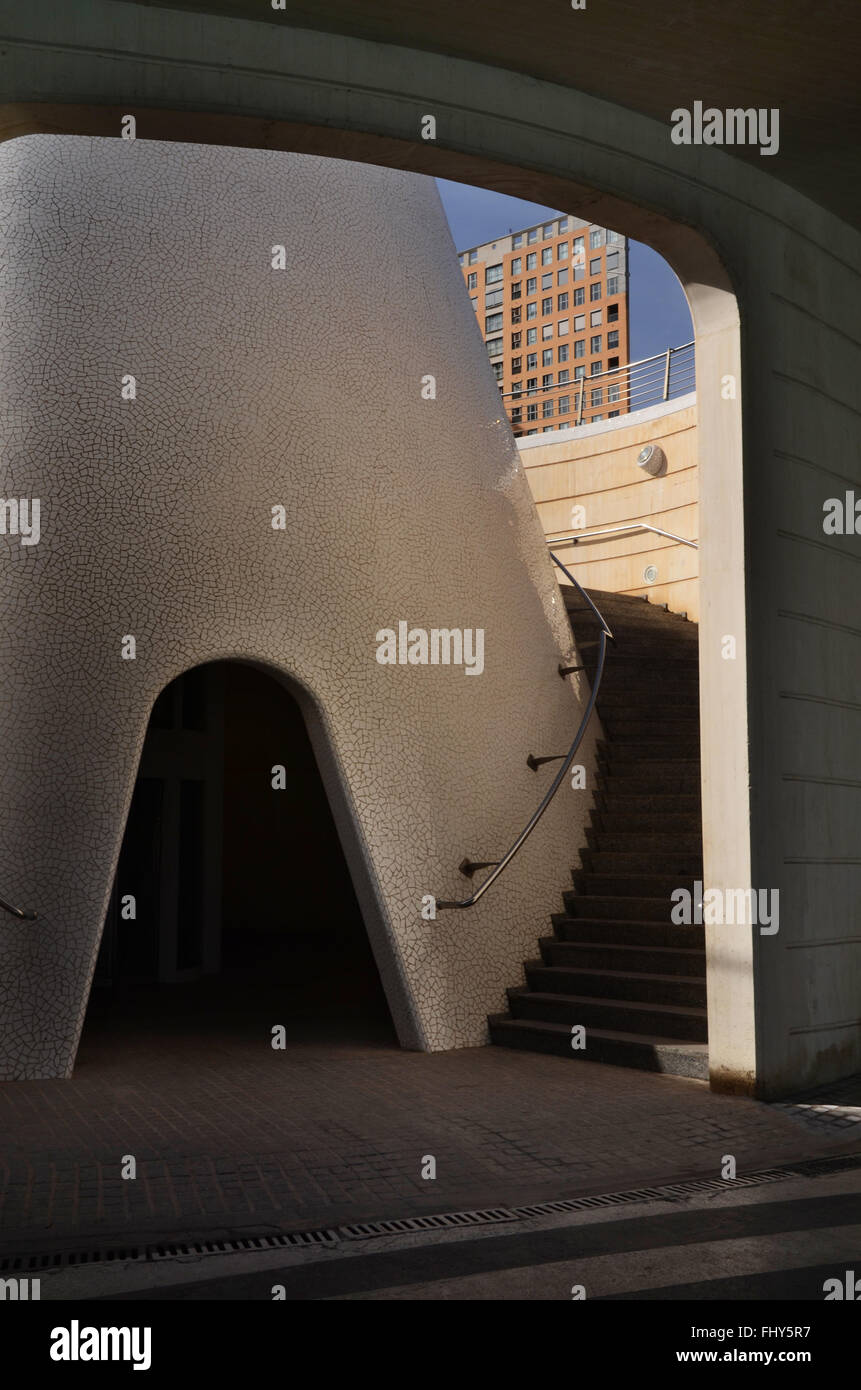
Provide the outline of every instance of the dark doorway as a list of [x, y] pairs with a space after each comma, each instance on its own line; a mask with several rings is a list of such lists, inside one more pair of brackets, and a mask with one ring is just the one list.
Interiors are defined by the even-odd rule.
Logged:
[[103, 937], [79, 1058], [116, 1036], [158, 1032], [201, 1038], [201, 1032], [267, 1040], [276, 1025], [284, 1025], [288, 1046], [305, 1042], [356, 1042], [396, 1045], [395, 1032], [301, 709], [286, 687], [263, 670], [241, 663], [214, 663], [192, 670], [168, 686], [155, 705], [143, 751]]

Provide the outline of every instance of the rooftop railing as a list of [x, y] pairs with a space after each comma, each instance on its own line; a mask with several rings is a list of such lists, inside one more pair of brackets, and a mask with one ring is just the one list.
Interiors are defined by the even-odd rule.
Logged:
[[[694, 345], [692, 341], [658, 354], [616, 368], [566, 382], [520, 389], [502, 395], [514, 431], [522, 433], [530, 426], [541, 427], [541, 423], [552, 418], [572, 427], [588, 423], [597, 411], [605, 420], [610, 413], [621, 416], [684, 396], [695, 390], [695, 368]], [[568, 397], [568, 411], [558, 412], [559, 397]], [[512, 418], [512, 411], [520, 409], [520, 418]]]

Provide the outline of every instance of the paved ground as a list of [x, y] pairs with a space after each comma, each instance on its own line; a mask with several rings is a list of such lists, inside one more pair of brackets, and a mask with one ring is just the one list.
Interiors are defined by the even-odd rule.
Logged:
[[[293, 1032], [286, 1052], [271, 1050], [267, 1009], [229, 1016], [197, 1007], [202, 996], [174, 991], [170, 1008], [118, 1011], [89, 1027], [74, 1080], [0, 1084], [0, 1250], [21, 1252], [159, 1235], [297, 1229], [347, 1221], [461, 1209], [612, 1190], [684, 1176], [718, 1176], [723, 1155], [734, 1154], [740, 1174], [767, 1164], [853, 1148], [861, 1138], [856, 1125], [808, 1124], [808, 1113], [712, 1094], [704, 1083], [491, 1048], [430, 1055], [398, 1050], [385, 1023], [340, 1016], [338, 1026], [315, 1015]], [[120, 1178], [124, 1155], [137, 1159], [136, 1180]], [[424, 1180], [420, 1172], [426, 1155], [436, 1158], [436, 1180]]]

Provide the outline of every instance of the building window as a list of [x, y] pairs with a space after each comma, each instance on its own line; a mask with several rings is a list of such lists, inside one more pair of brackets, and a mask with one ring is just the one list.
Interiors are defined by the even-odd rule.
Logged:
[[601, 228], [591, 228], [589, 236], [589, 241], [590, 249], [597, 249], [604, 245], [604, 230]]
[[569, 321], [567, 318], [557, 321], [557, 336], [566, 336], [569, 331]]
[[619, 366], [619, 357], [611, 357], [608, 361], [608, 371], [618, 370]]
[[531, 436], [537, 434], [537, 429], [531, 429], [526, 431], [526, 435]]
[[526, 286], [526, 295], [529, 297], [537, 293], [537, 280], [534, 276], [527, 279]]
[[[517, 396], [522, 395], [522, 382], [519, 380], [512, 382], [512, 395]], [[512, 370], [520, 371], [520, 359], [517, 359], [517, 365], [512, 364]]]
[[589, 272], [590, 276], [598, 276], [601, 272], [601, 257], [590, 259], [589, 266]]
[[553, 323], [542, 325], [542, 340], [546, 341], [552, 338], [554, 335]]
[[518, 331], [511, 334], [511, 349], [516, 350], [520, 348], [522, 340], [522, 331]]
[[528, 377], [526, 383], [528, 395], [535, 395], [537, 386], [537, 377]]
[[549, 418], [554, 416], [554, 402], [551, 400], [546, 400], [542, 402], [542, 414], [543, 418]]
[[585, 340], [581, 339], [574, 342], [574, 358], [580, 358], [585, 357]]
[[553, 276], [552, 272], [542, 276], [542, 292], [553, 288]]
[[603, 415], [599, 413], [592, 416], [591, 419], [591, 423], [599, 422], [603, 420]]
[[575, 381], [581, 380], [582, 381], [585, 376], [585, 365], [580, 365], [575, 367], [574, 372], [574, 377]]
[[567, 368], [558, 373], [557, 381], [560, 385], [569, 383], [569, 372]]
[[590, 375], [593, 376], [602, 374], [602, 363], [599, 359], [598, 361], [593, 361], [590, 365]]
[[607, 252], [605, 260], [606, 269], [608, 272], [617, 270], [619, 267], [619, 252]]
[[553, 263], [553, 247], [547, 247], [542, 249], [541, 256], [541, 261], [542, 267]]
[[542, 388], [546, 390], [552, 387], [554, 383], [553, 373], [551, 373], [542, 375]]
[[559, 219], [559, 223], [558, 225], [560, 234], [565, 232], [568, 230], [568, 226], [569, 220], [567, 216]]
[[567, 285], [569, 281], [569, 273], [567, 268], [557, 271], [557, 286]]
[[613, 402], [618, 402], [621, 398], [621, 392], [619, 384], [608, 385], [608, 390], [607, 397], [608, 403]]
[[[527, 346], [535, 344], [537, 340], [537, 333], [535, 329], [529, 329], [527, 332]], [[531, 369], [533, 366], [537, 365], [536, 354], [530, 354], [527, 359], [527, 370]]]
[[478, 311], [478, 300], [477, 296], [471, 299], [472, 306], [477, 313]]
[[593, 407], [602, 405], [603, 401], [603, 392], [601, 388], [591, 390], [590, 395], [590, 406]]
[[522, 232], [517, 234], [514, 234], [512, 242], [513, 248], [516, 249], [522, 247], [523, 243], [523, 236]]
[[513, 407], [511, 410], [511, 419], [512, 423], [520, 423], [522, 419], [522, 407]]
[[553, 311], [553, 302], [552, 297], [547, 297], [542, 299], [542, 316], [550, 315]]
[[557, 358], [558, 362], [567, 362], [569, 359], [569, 345], [566, 343], [559, 346], [557, 352]]
[[528, 271], [536, 269], [537, 263], [537, 254], [533, 252], [534, 253], [528, 253], [526, 259], [526, 270]]
[[537, 301], [533, 301], [527, 304], [527, 311], [526, 315], [528, 321], [537, 318]]
[[613, 231], [608, 230], [607, 232], [606, 239], [608, 244], [621, 244], [624, 239], [623, 234]]
[[555, 234], [556, 223], [552, 222], [543, 226], [543, 238], [546, 239], [553, 237]]
[[489, 310], [502, 304], [503, 300], [503, 290], [499, 289], [490, 292], [485, 295], [485, 309]]
[[573, 279], [577, 281], [584, 279], [585, 273], [585, 269], [584, 264], [580, 263], [574, 265]]
[[584, 236], [579, 236], [574, 239], [572, 246], [574, 258], [584, 255]]
[[527, 404], [527, 421], [533, 421], [538, 419], [538, 407], [537, 403]]
[[503, 361], [499, 361], [492, 364], [492, 369], [497, 382], [501, 382], [503, 371]]
[[607, 343], [608, 349], [619, 347], [619, 330], [610, 330], [607, 335]]
[[592, 335], [590, 342], [590, 353], [594, 355], [601, 352], [602, 348], [602, 335]]
[[575, 307], [585, 304], [585, 292], [584, 288], [580, 287], [573, 290], [573, 303]]
[[585, 315], [580, 315], [575, 317], [574, 322], [574, 332], [580, 332], [584, 331], [586, 326]]
[[619, 308], [618, 304], [608, 305], [608, 322], [616, 322], [619, 318]]
[[500, 337], [489, 339], [486, 344], [488, 353], [491, 357], [499, 355], [503, 353], [503, 339]]
[[503, 267], [501, 263], [485, 267], [485, 285], [502, 281], [503, 277]]
[[461, 266], [465, 265], [465, 253], [460, 253], [458, 258]]
[[558, 243], [557, 250], [557, 260], [564, 260], [568, 259], [569, 251], [569, 246], [567, 241]]
[[590, 286], [590, 301], [594, 302], [602, 298], [602, 287], [600, 282], [593, 282]]
[[530, 245], [538, 241], [538, 228], [532, 228], [527, 233], [527, 240]]
[[607, 293], [609, 296], [619, 293], [619, 276], [613, 276], [608, 278], [607, 283]]
[[608, 419], [618, 417], [620, 416], [620, 410], [612, 410], [608, 412]]
[[517, 257], [512, 259], [510, 266], [510, 273], [513, 275], [520, 275], [522, 270], [522, 257]]
[[568, 309], [569, 305], [569, 295], [567, 291], [557, 296], [557, 311], [563, 311]]
[[503, 316], [501, 313], [486, 316], [485, 321], [485, 333], [496, 333], [503, 329]]
[[551, 425], [549, 426], [544, 426], [542, 430], [543, 433], [552, 432], [555, 430], [555, 426]]
[[518, 281], [511, 285], [511, 296], [513, 300], [521, 297], [522, 287], [522, 282]]
[[468, 263], [471, 265], [477, 263], [478, 257], [477, 250], [471, 250], [468, 255]]
[[558, 401], [558, 413], [562, 415], [570, 413], [570, 397], [566, 396], [561, 396]]
[[602, 309], [590, 311], [590, 325], [593, 327], [597, 327], [602, 325]]
[[477, 289], [477, 272], [469, 272], [467, 277], [468, 289], [473, 290]]
[[522, 311], [521, 307], [517, 306], [512, 308], [510, 312], [512, 324], [517, 324], [521, 322], [522, 318]]
[[[553, 364], [553, 350], [549, 349], [542, 352], [542, 366], [548, 366]], [[549, 377], [545, 376], [543, 379], [543, 385], [546, 386], [553, 383], [552, 372]]]

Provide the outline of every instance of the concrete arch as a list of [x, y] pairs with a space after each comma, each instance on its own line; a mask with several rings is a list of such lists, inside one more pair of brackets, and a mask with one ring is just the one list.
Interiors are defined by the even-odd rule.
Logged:
[[[859, 233], [774, 178], [712, 149], [673, 147], [666, 125], [578, 92], [476, 63], [359, 40], [221, 18], [207, 18], [203, 53], [199, 18], [167, 10], [142, 29], [137, 9], [101, 0], [73, 19], [30, 6], [10, 38], [30, 60], [2, 97], [6, 136], [34, 130], [116, 135], [122, 113], [137, 111], [145, 137], [315, 152], [473, 181], [577, 211], [647, 241], [673, 265], [688, 295], [696, 328], [703, 486], [703, 734], [706, 875], [713, 883], [779, 886], [793, 909], [778, 938], [738, 935], [709, 941], [713, 1083], [766, 1095], [856, 1069], [861, 1063], [857, 911], [859, 863], [851, 829], [861, 783], [848, 719], [838, 712], [858, 686], [860, 614], [845, 581], [853, 572], [852, 544], [822, 542], [821, 498], [854, 478], [858, 423], [852, 397], [861, 304]], [[737, 637], [737, 663], [722, 662], [716, 644], [725, 633]], [[437, 113], [437, 144], [421, 143], [420, 116]], [[799, 743], [798, 709], [809, 711], [804, 746]], [[720, 394], [726, 378], [736, 378], [736, 400]], [[39, 47], [50, 19], [52, 44]], [[737, 393], [744, 362], [744, 400]]]

